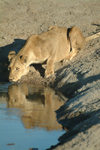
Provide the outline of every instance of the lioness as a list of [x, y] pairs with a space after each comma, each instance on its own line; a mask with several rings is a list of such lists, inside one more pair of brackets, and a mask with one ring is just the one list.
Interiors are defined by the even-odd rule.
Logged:
[[89, 37], [84, 37], [82, 33], [79, 28], [74, 26], [74, 27], [68, 29], [65, 27], [63, 27], [51, 26], [48, 31], [40, 34], [38, 35], [33, 35], [29, 37], [24, 46], [19, 52], [16, 56], [14, 53], [15, 52], [10, 52], [8, 56], [9, 61], [11, 61], [9, 67], [10, 71], [9, 80], [12, 81], [16, 82], [17, 81], [24, 75], [26, 75], [29, 71], [29, 66], [32, 64], [41, 63], [41, 64], [46, 61], [47, 67], [46, 65], [45, 74], [46, 78], [54, 74], [54, 64], [62, 60], [71, 60], [84, 45], [86, 42], [99, 36], [100, 36], [100, 32], [96, 34]]

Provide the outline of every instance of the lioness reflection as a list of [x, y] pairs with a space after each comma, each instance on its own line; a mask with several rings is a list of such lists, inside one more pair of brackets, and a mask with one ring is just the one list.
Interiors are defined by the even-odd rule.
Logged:
[[25, 128], [29, 128], [40, 127], [46, 128], [48, 130], [57, 130], [61, 128], [61, 126], [56, 120], [56, 115], [55, 110], [56, 110], [65, 102], [59, 98], [51, 88], [37, 88], [31, 85], [23, 84], [19, 85], [13, 85], [9, 86], [8, 91], [8, 107], [20, 108], [21, 109], [23, 113], [21, 113], [21, 119], [24, 124]]

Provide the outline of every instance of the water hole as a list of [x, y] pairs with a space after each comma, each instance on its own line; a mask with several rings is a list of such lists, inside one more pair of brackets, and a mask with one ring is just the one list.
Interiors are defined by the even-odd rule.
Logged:
[[57, 121], [56, 115], [55, 111], [61, 106], [65, 103], [64, 102], [62, 98], [57, 95], [56, 95], [54, 90], [50, 88], [43, 88], [39, 87], [37, 88], [32, 85], [29, 85], [25, 83], [23, 84], [18, 85], [6, 83], [2, 83], [4, 84], [0, 84], [0, 150], [44, 150], [49, 148], [53, 145], [55, 145], [58, 143], [58, 139], [61, 135], [65, 133], [65, 132], [62, 128], [62, 127]]

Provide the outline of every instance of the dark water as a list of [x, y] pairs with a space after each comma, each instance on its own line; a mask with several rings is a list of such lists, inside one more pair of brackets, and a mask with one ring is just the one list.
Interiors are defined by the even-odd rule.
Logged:
[[35, 149], [44, 150], [48, 148], [53, 145], [55, 145], [58, 143], [58, 139], [65, 131], [62, 130], [62, 126], [57, 122], [56, 118], [56, 114], [55, 111], [65, 102], [58, 96], [57, 96], [53, 90], [49, 88], [41, 88], [39, 87], [37, 88], [32, 85], [23, 84], [19, 85], [9, 85], [9, 83], [7, 84], [0, 84], [0, 150], [30, 150]]

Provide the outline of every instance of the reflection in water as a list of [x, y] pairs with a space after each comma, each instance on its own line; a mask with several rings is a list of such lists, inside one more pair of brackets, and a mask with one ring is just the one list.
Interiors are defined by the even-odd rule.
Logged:
[[8, 107], [11, 108], [19, 108], [21, 109], [23, 113], [21, 113], [21, 119], [25, 127], [26, 128], [30, 129], [31, 128], [38, 127], [42, 128], [46, 128], [46, 130], [57, 130], [62, 128], [60, 124], [58, 123], [56, 119], [56, 115], [55, 111], [62, 105], [63, 105], [64, 101], [59, 98], [51, 88], [35, 88], [34, 86], [30, 85], [28, 85], [24, 83], [25, 84], [17, 85], [13, 85], [9, 86], [8, 91]]
[[6, 88], [6, 91], [4, 87], [7, 87], [6, 85], [1, 86], [0, 95], [0, 150], [12, 150], [10, 149], [19, 150], [26, 150], [33, 149], [37, 148], [37, 150], [44, 150], [48, 148], [52, 145], [53, 145], [57, 144], [57, 140], [64, 132], [62, 128], [60, 124], [59, 125], [56, 119], [56, 115], [55, 111], [62, 105], [63, 105], [64, 101], [58, 96], [55, 93], [51, 88], [44, 88], [39, 87], [37, 88], [32, 85], [28, 85], [24, 83], [23, 84], [17, 85], [10, 85], [8, 88], [8, 93]]

